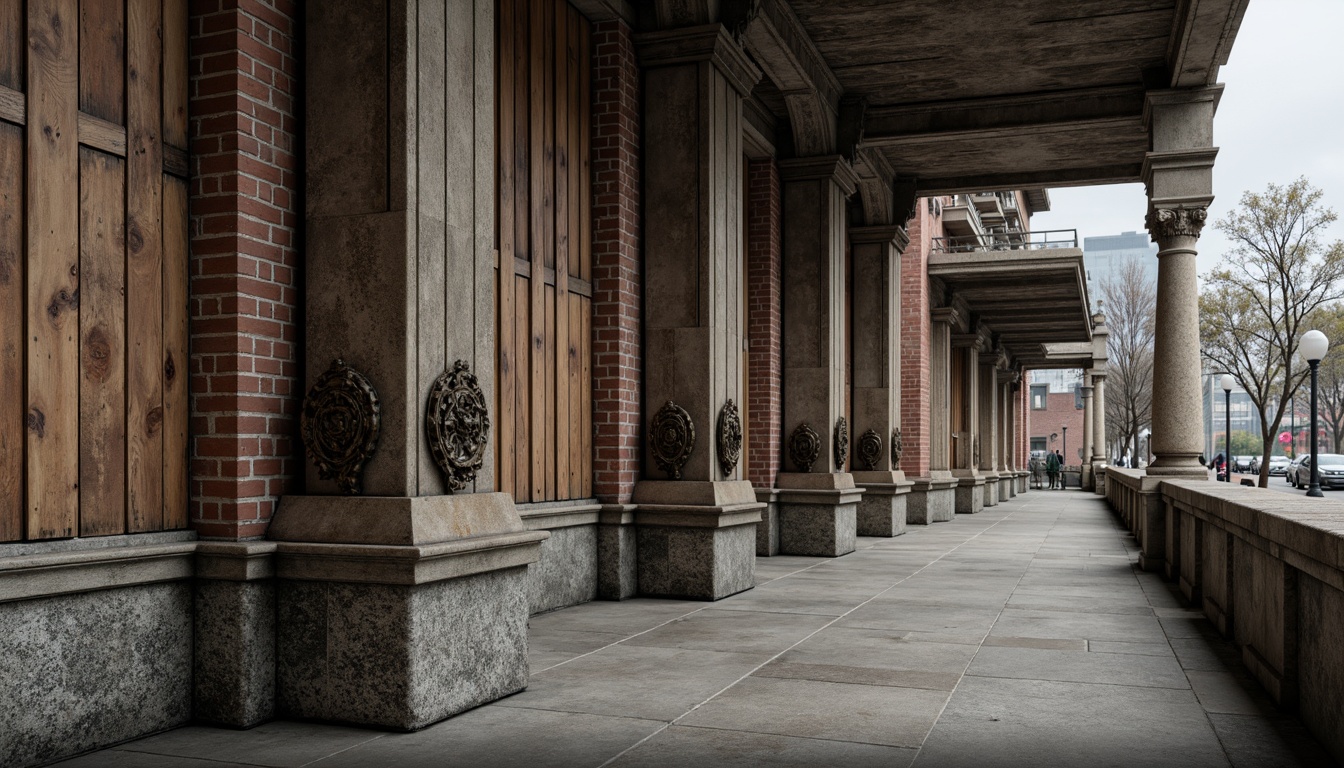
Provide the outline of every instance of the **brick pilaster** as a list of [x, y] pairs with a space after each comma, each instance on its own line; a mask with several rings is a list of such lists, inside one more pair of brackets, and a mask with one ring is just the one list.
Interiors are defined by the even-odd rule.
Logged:
[[929, 311], [929, 292], [928, 261], [932, 238], [938, 236], [942, 223], [930, 212], [929, 199], [919, 199], [915, 215], [906, 223], [910, 242], [901, 261], [901, 422], [903, 445], [902, 470], [912, 477], [928, 476], [930, 466], [930, 422], [928, 409], [930, 400], [930, 375], [931, 321]]
[[748, 333], [747, 450], [747, 478], [758, 488], [773, 488], [781, 464], [782, 382], [781, 355], [781, 205], [778, 167], [773, 158], [749, 161], [747, 172], [747, 323]]

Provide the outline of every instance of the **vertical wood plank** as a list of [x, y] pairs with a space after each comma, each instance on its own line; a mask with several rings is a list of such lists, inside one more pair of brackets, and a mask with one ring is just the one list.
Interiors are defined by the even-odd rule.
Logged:
[[591, 368], [592, 335], [590, 302], [585, 298], [582, 304], [580, 319], [582, 328], [580, 338], [584, 341], [580, 356], [582, 367], [582, 373], [580, 385], [582, 392], [587, 393], [581, 398], [582, 406], [582, 426], [580, 433], [583, 439], [583, 455], [587, 464], [587, 470], [582, 475], [581, 497], [585, 498], [592, 495], [592, 477], [591, 466], [593, 447], [592, 443], [593, 431], [592, 427]]
[[34, 191], [27, 203], [28, 258], [27, 349], [27, 539], [40, 539], [73, 536], [77, 528], [78, 502], [78, 277], [78, 162], [77, 139], [78, 89], [78, 6], [76, 0], [30, 0], [28, 7], [28, 145], [27, 188]]
[[496, 218], [498, 263], [497, 269], [498, 325], [496, 335], [498, 352], [496, 381], [498, 430], [496, 438], [496, 490], [516, 494], [514, 464], [515, 376], [516, 358], [514, 326], [514, 236], [514, 102], [514, 49], [513, 0], [501, 0], [496, 6], [497, 16], [496, 28], [498, 40], [496, 66], [498, 80], [496, 88], [496, 149], [498, 173]]
[[163, 376], [161, 188], [162, 164], [161, 108], [162, 8], [160, 0], [129, 0], [127, 20], [127, 287], [128, 368], [127, 372], [128, 530], [132, 532], [160, 530], [163, 524]]
[[[530, 0], [514, 0], [514, 151], [515, 202], [514, 207], [515, 231], [513, 257], [531, 263], [531, 226], [530, 205], [531, 183], [531, 70], [530, 66], [531, 46]], [[531, 404], [530, 293], [516, 289], [530, 287], [527, 281], [515, 279], [515, 442], [518, 447], [514, 454], [516, 486], [515, 501], [531, 502], [532, 457], [530, 452], [531, 438], [530, 410]]]
[[126, 446], [125, 441], [125, 195], [124, 161], [91, 149], [80, 148], [80, 385], [78, 406], [80, 421], [80, 498], [79, 535], [84, 536], [119, 534], [125, 531]]
[[0, 5], [0, 41], [6, 41], [0, 48], [0, 85], [18, 91], [27, 91], [24, 63], [25, 46], [17, 42], [25, 39], [24, 3], [20, 0], [4, 0]]
[[570, 204], [569, 243], [569, 258], [568, 271], [570, 275], [582, 277], [580, 245], [583, 219], [591, 209], [590, 202], [585, 196], [582, 181], [584, 148], [588, 146], [589, 138], [583, 129], [582, 112], [585, 95], [590, 85], [584, 79], [584, 63], [589, 55], [582, 36], [582, 30], [587, 28], [587, 21], [575, 10], [570, 8], [568, 23], [568, 90], [569, 102], [566, 106], [568, 114], [570, 145], [571, 149], [567, 159], [569, 176], [568, 184]]
[[567, 382], [572, 418], [575, 425], [569, 448], [569, 461], [570, 469], [568, 488], [570, 498], [583, 498], [583, 476], [591, 473], [590, 463], [583, 453], [585, 431], [591, 435], [592, 425], [583, 420], [584, 401], [591, 399], [591, 393], [582, 388], [583, 377], [584, 331], [581, 315], [585, 310], [585, 297], [576, 296], [570, 301], [568, 323], [570, 328], [571, 352], [568, 356]]
[[553, 319], [555, 349], [552, 354], [554, 365], [550, 368], [554, 386], [554, 432], [556, 437], [554, 451], [555, 499], [572, 499], [569, 486], [569, 445], [573, 427], [570, 417], [570, 400], [568, 371], [569, 347], [569, 289], [568, 284], [570, 203], [569, 196], [569, 160], [571, 148], [569, 128], [571, 105], [569, 94], [571, 49], [569, 44], [570, 10], [567, 0], [554, 0], [556, 37], [554, 48], [555, 116], [555, 169], [554, 173], [555, 205], [555, 311]]
[[187, 148], [188, 53], [187, 49], [188, 31], [187, 0], [163, 0], [163, 141], [172, 146], [183, 149]]
[[25, 328], [24, 189], [25, 156], [23, 128], [0, 121], [0, 394], [0, 478], [0, 542], [17, 540], [23, 537], [24, 503], [24, 390]]
[[531, 450], [531, 401], [527, 385], [530, 381], [531, 354], [530, 311], [530, 280], [519, 275], [515, 280], [515, 303], [517, 310], [515, 345], [519, 373], [518, 395], [516, 411], [515, 448], [517, 483], [516, 502], [527, 502], [532, 500], [535, 476], [532, 471]]
[[124, 0], [80, 0], [79, 66], [79, 108], [84, 112], [117, 124], [124, 124], [125, 80], [125, 55], [124, 26], [126, 6]]
[[[581, 23], [580, 28], [581, 54], [580, 59], [582, 70], [580, 81], [582, 98], [580, 109], [580, 135], [584, 137], [580, 167], [580, 178], [582, 185], [580, 199], [590, 203], [592, 199], [590, 155], [591, 120], [591, 52], [591, 29], [588, 23]], [[588, 283], [592, 281], [591, 260], [591, 215], [584, 215], [580, 220], [581, 224], [580, 241], [580, 278]]]
[[164, 406], [163, 429], [163, 501], [165, 530], [186, 528], [188, 523], [188, 449], [189, 402], [188, 383], [188, 209], [187, 184], [185, 180], [163, 174], [163, 323], [164, 367], [163, 390]]
[[545, 24], [547, 0], [531, 0], [530, 59], [530, 110], [531, 182], [530, 207], [531, 217], [529, 258], [531, 265], [530, 296], [530, 369], [531, 493], [528, 501], [540, 501], [544, 498], [545, 478], [545, 426], [543, 416], [545, 412], [544, 333], [544, 245], [541, 234], [547, 229], [544, 220], [549, 209], [544, 203], [547, 197], [545, 164], [546, 39], [550, 33]]
[[544, 285], [543, 290], [544, 356], [544, 413], [541, 417], [545, 441], [543, 450], [544, 478], [543, 500], [556, 500], [557, 444], [557, 406], [556, 339], [557, 327], [556, 316], [557, 292], [554, 286]]

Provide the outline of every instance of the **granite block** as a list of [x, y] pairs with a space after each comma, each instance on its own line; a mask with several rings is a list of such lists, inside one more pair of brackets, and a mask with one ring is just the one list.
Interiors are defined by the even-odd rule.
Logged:
[[276, 630], [274, 581], [269, 579], [243, 582], [199, 579], [194, 584], [193, 716], [196, 720], [243, 728], [251, 727], [273, 718], [275, 703]]
[[717, 600], [753, 587], [756, 542], [755, 525], [740, 525], [718, 528], [701, 528], [640, 525], [637, 530], [638, 566], [638, 587], [640, 594], [665, 597], [679, 597], [703, 600]]
[[985, 485], [970, 478], [965, 478], [955, 487], [955, 500], [954, 509], [957, 514], [974, 514], [983, 510], [984, 501]]
[[854, 551], [856, 547], [858, 502], [839, 504], [812, 504], [786, 503], [780, 505], [780, 550], [781, 554], [830, 557], [840, 556]]
[[597, 525], [582, 525], [550, 529], [551, 538], [541, 543], [539, 560], [528, 566], [527, 574], [529, 609], [532, 614], [590, 601], [596, 598], [598, 577]]
[[761, 514], [762, 521], [758, 524], [756, 534], [757, 538], [756, 551], [757, 556], [764, 557], [774, 556], [780, 554], [779, 511], [779, 503], [771, 500]]
[[856, 519], [856, 530], [858, 535], [865, 536], [894, 537], [905, 533], [907, 525], [907, 493], [895, 494], [887, 494], [873, 493], [871, 487], [858, 504]]
[[606, 600], [624, 600], [635, 596], [638, 590], [637, 573], [636, 538], [635, 526], [627, 524], [604, 524], [597, 525], [597, 597]]
[[27, 765], [45, 762], [181, 725], [191, 718], [192, 638], [191, 589], [184, 581], [143, 585], [0, 604], [0, 745], [0, 765]]

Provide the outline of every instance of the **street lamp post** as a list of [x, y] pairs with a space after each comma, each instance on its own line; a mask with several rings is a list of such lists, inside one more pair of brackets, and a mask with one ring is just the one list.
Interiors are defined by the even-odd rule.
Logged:
[[1067, 459], [1067, 425], [1061, 425], [1062, 441], [1061, 462], [1060, 469], [1060, 488], [1066, 488], [1064, 466]]
[[1306, 496], [1311, 497], [1323, 497], [1319, 483], [1318, 452], [1318, 420], [1317, 387], [1319, 363], [1328, 350], [1329, 341], [1325, 334], [1317, 330], [1310, 330], [1303, 336], [1299, 348], [1300, 355], [1308, 362], [1311, 372], [1311, 397], [1310, 408], [1311, 451], [1310, 484]]
[[1221, 385], [1225, 395], [1225, 444], [1226, 448], [1225, 457], [1225, 465], [1227, 469], [1225, 481], [1230, 483], [1232, 465], [1230, 417], [1230, 396], [1234, 383], [1233, 377], [1229, 374], [1224, 374], [1221, 378]]

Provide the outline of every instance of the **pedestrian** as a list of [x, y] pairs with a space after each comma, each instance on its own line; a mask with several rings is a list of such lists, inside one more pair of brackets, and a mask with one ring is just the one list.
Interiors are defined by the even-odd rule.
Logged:
[[1059, 480], [1060, 468], [1060, 462], [1058, 452], [1053, 452], [1048, 454], [1046, 461], [1046, 470], [1049, 480], [1049, 489], [1056, 489]]
[[1059, 489], [1066, 489], [1066, 477], [1064, 473], [1065, 467], [1065, 461], [1061, 451], [1057, 450], [1055, 451], [1059, 472]]

